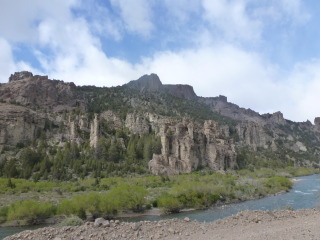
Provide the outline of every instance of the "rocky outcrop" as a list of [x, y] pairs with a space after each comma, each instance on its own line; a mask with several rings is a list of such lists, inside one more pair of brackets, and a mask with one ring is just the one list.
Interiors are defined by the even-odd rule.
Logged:
[[177, 85], [163, 85], [163, 90], [164, 92], [180, 98], [188, 99], [192, 100], [197, 98], [197, 96], [194, 91], [193, 87], [189, 85], [175, 84]]
[[144, 116], [142, 116], [138, 114], [132, 113], [130, 113], [126, 115], [125, 127], [129, 128], [133, 133], [141, 135], [145, 134], [150, 133], [151, 129], [150, 130], [150, 125], [148, 119]]
[[119, 115], [112, 111], [108, 110], [109, 111], [102, 112], [100, 115], [101, 119], [102, 119], [106, 120], [110, 128], [113, 128], [118, 130], [123, 128], [123, 122]]
[[192, 86], [188, 85], [176, 84], [178, 85], [163, 85], [159, 78], [156, 74], [152, 74], [148, 75], [145, 75], [141, 77], [137, 80], [130, 81], [126, 86], [136, 89], [142, 92], [162, 92], [181, 98], [190, 99], [194, 99], [198, 98], [194, 91]]
[[241, 108], [237, 105], [229, 102], [227, 101], [227, 97], [221, 95], [217, 97], [208, 97], [206, 98], [202, 97], [198, 97], [198, 101], [208, 106], [212, 111], [222, 115], [238, 121], [249, 121], [259, 123], [264, 123], [265, 121], [262, 116], [258, 113], [250, 109]]
[[229, 168], [234, 169], [236, 166], [236, 156], [235, 147], [232, 140], [228, 140], [224, 139], [223, 133], [215, 121], [206, 121], [203, 126], [187, 120], [181, 122], [167, 121], [161, 126], [159, 134], [161, 138], [162, 147], [162, 151], [161, 155], [154, 154], [152, 159], [149, 163], [149, 168], [153, 173], [158, 175], [163, 174], [170, 174], [188, 173], [201, 168], [206, 167], [215, 170], [225, 170]]
[[21, 80], [28, 80], [32, 78], [33, 76], [34, 75], [30, 72], [26, 71], [21, 71], [23, 72], [16, 72], [9, 77], [9, 82]]
[[[62, 139], [66, 139], [76, 143], [79, 144], [83, 143], [84, 139], [84, 134], [89, 134], [91, 129], [90, 130], [91, 125], [89, 128], [89, 121], [87, 117], [88, 116], [82, 115], [83, 116], [76, 115], [74, 116], [69, 116], [68, 125], [68, 130], [69, 130], [66, 135], [66, 133], [62, 134], [63, 137], [59, 140], [62, 141], [64, 140]], [[63, 124], [63, 122], [60, 122], [60, 124]]]
[[29, 72], [23, 71], [25, 72], [17, 72], [10, 76], [8, 83], [0, 85], [0, 98], [2, 101], [11, 102], [17, 103], [24, 106], [35, 108], [43, 108], [57, 112], [60, 112], [66, 110], [70, 110], [76, 107], [78, 107], [84, 110], [85, 106], [84, 102], [80, 99], [78, 97], [76, 93], [76, 87], [74, 83], [64, 83], [63, 81], [53, 80], [49, 80], [47, 76], [41, 76], [37, 75], [33, 76], [33, 74]]
[[150, 91], [161, 91], [163, 86], [162, 83], [159, 78], [156, 74], [151, 74], [149, 75], [145, 75], [141, 77], [137, 80], [130, 81], [127, 85], [128, 87], [133, 88], [134, 88], [141, 91], [141, 92]]
[[99, 115], [95, 113], [93, 121], [91, 122], [90, 129], [90, 146], [96, 148], [98, 144], [99, 136], [100, 138], [99, 125]]
[[318, 131], [320, 131], [320, 117], [316, 117], [314, 120], [315, 129]]

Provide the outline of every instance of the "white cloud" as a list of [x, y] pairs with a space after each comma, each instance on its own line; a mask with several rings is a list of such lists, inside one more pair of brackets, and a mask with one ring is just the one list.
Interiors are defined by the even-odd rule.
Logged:
[[281, 8], [287, 19], [287, 21], [290, 21], [296, 23], [303, 23], [309, 20], [311, 16], [304, 8], [303, 5], [303, 1], [301, 0], [279, 0], [281, 1], [277, 1]]
[[70, 8], [75, 5], [75, 0], [56, 0], [53, 4], [51, 1], [33, 0], [27, 2], [23, 0], [1, 0], [0, 17], [0, 36], [1, 36], [11, 41], [20, 42], [26, 42], [28, 43], [37, 41], [36, 27], [39, 22], [44, 18], [52, 18], [58, 20], [65, 19], [69, 16], [70, 12]]
[[127, 30], [133, 33], [139, 34], [145, 37], [148, 37], [153, 29], [152, 16], [152, 9], [150, 5], [150, 1], [146, 0], [111, 0], [112, 5], [116, 8], [118, 8], [123, 21]]
[[16, 70], [16, 67], [13, 59], [11, 47], [7, 41], [3, 39], [0, 38], [0, 63], [1, 61], [0, 68], [0, 82], [7, 82], [10, 75], [11, 74]]
[[28, 63], [21, 61], [15, 61], [14, 58], [12, 51], [12, 48], [8, 41], [0, 37], [0, 83], [4, 83], [8, 82], [8, 77], [16, 71], [26, 70], [31, 71], [35, 73], [39, 73], [37, 71], [31, 67]]
[[285, 105], [290, 106], [287, 110], [288, 112], [288, 117], [292, 119], [299, 119], [300, 121], [308, 119], [313, 123], [314, 117], [320, 116], [320, 113], [318, 105], [320, 101], [320, 59], [315, 59], [310, 61], [297, 64], [287, 78], [287, 83], [285, 95], [288, 99], [286, 100]]
[[[114, 39], [118, 40], [122, 38], [124, 28], [130, 32], [147, 37], [156, 30], [152, 22], [153, 16], [152, 7], [150, 1], [142, 0], [137, 1], [129, 0], [112, 1], [112, 5], [117, 7], [120, 11], [121, 18], [110, 22], [110, 13], [107, 9], [103, 9], [92, 19], [73, 14], [72, 8], [85, 9], [84, 1], [64, 1], [60, 0], [54, 3], [46, 1], [34, 0], [26, 8], [28, 13], [18, 11], [16, 21], [8, 24], [11, 29], [4, 29], [5, 24], [11, 15], [0, 9], [0, 63], [0, 81], [6, 82], [10, 74], [19, 70], [31, 70], [36, 73], [40, 71], [31, 68], [28, 63], [15, 61], [13, 54], [13, 47], [15, 42], [29, 43], [35, 50], [35, 55], [40, 62], [45, 74], [52, 78], [72, 81], [79, 85], [115, 86], [123, 84], [144, 74], [154, 72], [158, 74], [163, 82], [172, 84], [176, 83], [193, 85], [198, 95], [209, 96], [226, 95], [230, 101], [244, 107], [249, 107], [262, 113], [281, 110], [287, 118], [301, 121], [319, 115], [316, 104], [320, 99], [317, 94], [320, 90], [320, 61], [305, 62], [295, 66], [290, 73], [283, 73], [280, 67], [270, 62], [257, 52], [244, 49], [238, 45], [232, 45], [224, 40], [254, 41], [260, 38], [267, 18], [280, 19], [305, 13], [300, 1], [296, 0], [288, 8], [286, 14], [280, 5], [275, 5], [263, 15], [248, 11], [248, 5], [254, 1], [248, 0], [221, 0], [213, 1], [205, 0], [201, 2], [191, 0], [187, 6], [183, 0], [172, 2], [171, 19], [177, 18], [181, 26], [190, 20], [192, 15], [205, 11], [204, 17], [210, 26], [199, 22], [199, 31], [190, 33], [187, 29], [185, 38], [194, 38], [197, 46], [175, 52], [171, 51], [156, 51], [151, 58], [146, 58], [141, 62], [133, 64], [125, 60], [109, 56], [104, 51], [99, 37], [103, 34], [108, 34]], [[14, 4], [23, 4], [22, 0], [9, 1], [3, 0], [7, 7], [8, 12], [14, 12]], [[212, 26], [217, 28], [224, 33], [226, 38], [212, 39], [217, 36]], [[96, 5], [88, 13], [93, 13], [97, 9]], [[168, 0], [164, 5], [169, 7]], [[203, 9], [199, 7], [202, 2]], [[269, 4], [264, 1], [264, 6]], [[287, 0], [281, 0], [282, 4]], [[180, 7], [185, 10], [180, 11]]]
[[320, 114], [317, 104], [320, 100], [320, 59], [316, 61], [308, 62], [296, 65], [291, 72], [285, 73], [276, 65], [271, 64], [256, 53], [251, 53], [227, 44], [223, 44], [178, 52], [162, 52], [157, 54], [151, 59], [145, 59], [141, 65], [146, 73], [154, 72], [158, 74], [163, 83], [172, 84], [188, 84], [192, 85], [198, 95], [207, 97], [211, 96], [226, 95], [230, 101], [242, 107], [249, 108], [262, 113], [281, 111], [286, 118], [297, 121], [304, 121], [308, 119], [312, 121], [315, 116], [320, 116]]
[[261, 24], [258, 20], [251, 17], [250, 16], [247, 11], [248, 0], [219, 0], [215, 1], [207, 0], [203, 0], [203, 7], [205, 11], [205, 19], [211, 24], [215, 26], [224, 33], [227, 38], [233, 40], [233, 39], [238, 40], [254, 41], [259, 39], [261, 34]]

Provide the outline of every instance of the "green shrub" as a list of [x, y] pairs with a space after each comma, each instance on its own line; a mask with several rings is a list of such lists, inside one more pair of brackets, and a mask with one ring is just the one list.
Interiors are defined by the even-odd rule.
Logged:
[[79, 226], [83, 224], [85, 222], [82, 219], [77, 216], [72, 216], [70, 217], [69, 217], [63, 220], [59, 225], [60, 227], [67, 226]]
[[0, 224], [5, 222], [7, 220], [7, 216], [9, 208], [10, 207], [4, 207], [0, 208]]
[[121, 209], [130, 209], [136, 211], [141, 211], [143, 208], [144, 203], [145, 205], [145, 198], [148, 192], [142, 187], [141, 186], [126, 184], [128, 183], [123, 183], [121, 184], [120, 184], [116, 187], [110, 190], [110, 195], [116, 203], [117, 204], [119, 205]]
[[264, 186], [272, 190], [272, 192], [278, 192], [282, 190], [288, 191], [292, 186], [293, 184], [291, 180], [287, 178], [279, 176], [275, 176], [277, 177], [272, 177], [266, 180], [266, 181], [264, 184]]
[[11, 204], [9, 207], [7, 215], [7, 220], [25, 220], [30, 221], [43, 218], [47, 218], [55, 214], [56, 210], [55, 206], [52, 205], [54, 204], [48, 203], [38, 203], [37, 201], [33, 200], [24, 200]]
[[100, 194], [96, 193], [87, 193], [89, 194], [84, 194], [75, 196], [70, 200], [66, 199], [62, 200], [60, 204], [58, 206], [58, 214], [73, 215], [75, 215], [83, 219], [87, 218], [86, 217], [87, 212], [95, 216], [99, 216], [100, 214], [99, 203], [100, 205]]
[[183, 206], [181, 202], [176, 198], [172, 196], [162, 196], [164, 197], [160, 197], [157, 202], [158, 202], [158, 207], [161, 208], [164, 213], [179, 213]]
[[87, 218], [86, 217], [86, 213], [89, 213], [95, 217], [110, 217], [116, 215], [119, 211], [130, 209], [136, 211], [141, 211], [145, 203], [145, 196], [147, 195], [147, 191], [143, 188], [139, 186], [126, 184], [127, 183], [121, 183], [116, 187], [110, 190], [109, 192], [101, 194], [92, 192], [90, 193], [78, 195], [69, 200], [68, 199], [62, 200], [58, 207], [58, 213], [68, 215], [75, 215], [83, 219]]

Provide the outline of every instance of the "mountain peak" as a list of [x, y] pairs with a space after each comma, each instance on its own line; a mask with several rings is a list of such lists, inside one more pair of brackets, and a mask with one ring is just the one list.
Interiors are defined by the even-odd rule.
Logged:
[[168, 85], [170, 84], [163, 85], [159, 78], [157, 74], [151, 73], [153, 74], [148, 75], [144, 75], [138, 79], [136, 80], [131, 81], [126, 85], [128, 86], [139, 90], [142, 92], [148, 91], [155, 92], [162, 92], [167, 93], [174, 96], [187, 99], [193, 99], [197, 98], [197, 96], [194, 91], [192, 86], [188, 85], [176, 84]]
[[33, 74], [30, 72], [26, 71], [22, 71], [20, 72], [16, 72], [9, 77], [9, 82], [16, 81], [20, 80], [29, 79], [33, 77]]
[[137, 89], [143, 92], [146, 91], [161, 91], [163, 86], [161, 81], [157, 74], [152, 73], [149, 75], [144, 75], [138, 79], [136, 80], [131, 81], [127, 84], [129, 87]]

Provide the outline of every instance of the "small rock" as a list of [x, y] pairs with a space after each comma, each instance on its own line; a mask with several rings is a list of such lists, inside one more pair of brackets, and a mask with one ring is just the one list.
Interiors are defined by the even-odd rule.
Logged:
[[97, 227], [101, 226], [105, 221], [105, 219], [103, 218], [97, 218], [96, 220], [95, 218], [94, 226]]
[[119, 220], [115, 220], [115, 224], [117, 224], [117, 225], [121, 222]]
[[105, 220], [102, 224], [103, 227], [110, 227], [110, 222], [107, 220]]
[[141, 222], [137, 222], [133, 224], [135, 225], [131, 226], [133, 227], [131, 228], [135, 231], [139, 230], [142, 224]]
[[185, 217], [184, 220], [186, 222], [190, 222], [190, 218], [189, 217]]

